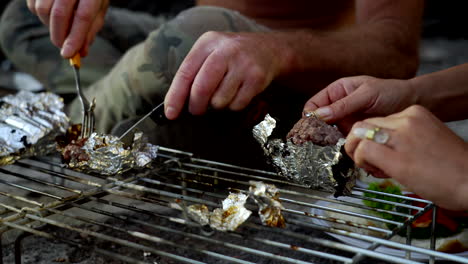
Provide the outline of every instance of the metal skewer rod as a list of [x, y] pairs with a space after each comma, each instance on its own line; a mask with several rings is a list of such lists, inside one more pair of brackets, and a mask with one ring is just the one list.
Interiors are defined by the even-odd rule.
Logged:
[[157, 110], [164, 105], [164, 102], [161, 103], [155, 107], [153, 109], [140, 119], [133, 125], [122, 134], [119, 138], [119, 140], [121, 140], [130, 132], [134, 129], [142, 122]]

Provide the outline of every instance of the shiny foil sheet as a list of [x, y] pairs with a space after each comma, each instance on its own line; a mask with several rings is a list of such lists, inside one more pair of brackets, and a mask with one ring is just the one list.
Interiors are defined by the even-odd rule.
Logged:
[[252, 212], [244, 207], [249, 195], [241, 193], [230, 193], [228, 197], [222, 202], [222, 208], [217, 208], [212, 211], [214, 212], [209, 212], [208, 208], [204, 205], [195, 204], [187, 207], [187, 211], [190, 218], [202, 225], [209, 225], [210, 227], [219, 231], [234, 231], [249, 218]]
[[270, 184], [266, 184], [262, 182], [250, 181], [250, 186], [249, 190], [250, 196], [254, 199], [257, 204], [259, 208], [258, 213], [262, 222], [262, 224], [267, 226], [285, 228], [286, 226], [284, 218], [282, 214], [282, 210], [284, 208], [279, 200], [279, 190], [274, 185]]
[[334, 192], [336, 196], [351, 194], [351, 189], [354, 185], [357, 177], [357, 171], [352, 160], [341, 152], [342, 148], [345, 143], [345, 139], [340, 139], [336, 145], [326, 146], [320, 146], [307, 142], [299, 146], [294, 144], [290, 141], [286, 141], [278, 138], [270, 138], [276, 126], [276, 121], [268, 114], [263, 121], [253, 128], [253, 133], [254, 137], [261, 145], [266, 155], [270, 158], [273, 165], [278, 169], [279, 173], [296, 183], [315, 189], [330, 192]]
[[0, 166], [10, 164], [19, 159], [34, 156], [46, 155], [56, 150], [55, 137], [59, 135], [64, 134], [69, 124], [69, 120], [64, 111], [64, 104], [62, 98], [52, 93], [41, 93], [37, 94], [25, 91], [21, 91], [14, 95], [6, 96], [0, 99]]
[[[111, 135], [103, 135], [94, 133], [85, 141], [78, 154], [69, 155], [70, 157], [68, 163], [69, 168], [88, 173], [95, 173], [103, 175], [114, 175], [122, 173], [134, 168], [140, 168], [149, 167], [152, 161], [157, 157], [158, 147], [147, 142], [147, 140], [140, 131], [134, 135], [133, 143], [131, 147], [126, 147], [123, 142], [118, 139], [118, 137]], [[64, 155], [63, 149], [61, 154]]]

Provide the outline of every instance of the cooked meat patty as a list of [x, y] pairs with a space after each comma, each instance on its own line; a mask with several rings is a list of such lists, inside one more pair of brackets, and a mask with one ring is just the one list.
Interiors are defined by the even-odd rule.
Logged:
[[291, 139], [293, 143], [297, 145], [301, 145], [308, 141], [310, 141], [314, 144], [321, 146], [336, 145], [339, 139], [344, 137], [342, 133], [335, 127], [330, 125], [319, 119], [315, 117], [303, 117], [297, 122], [287, 135], [287, 139]]

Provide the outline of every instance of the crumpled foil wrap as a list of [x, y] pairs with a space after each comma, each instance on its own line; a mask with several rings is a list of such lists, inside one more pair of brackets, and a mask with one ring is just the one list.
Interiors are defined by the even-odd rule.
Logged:
[[210, 217], [211, 213], [206, 205], [198, 204], [194, 204], [187, 207], [187, 212], [189, 217], [196, 222], [203, 226], [208, 225], [210, 222]]
[[262, 224], [267, 226], [285, 228], [286, 226], [285, 220], [282, 214], [281, 210], [284, 208], [279, 200], [279, 192], [278, 188], [274, 185], [256, 181], [250, 181], [250, 186], [249, 191], [250, 195], [255, 201], [259, 207], [258, 213], [262, 222]]
[[307, 142], [299, 146], [294, 144], [290, 141], [285, 141], [279, 138], [270, 138], [276, 126], [276, 120], [269, 115], [266, 115], [265, 120], [254, 127], [253, 132], [254, 137], [261, 145], [265, 153], [271, 160], [274, 166], [278, 169], [279, 173], [296, 183], [315, 189], [330, 192], [334, 192], [336, 196], [351, 194], [351, 189], [354, 185], [358, 174], [353, 162], [349, 157], [341, 152], [342, 148], [345, 143], [345, 139], [340, 139], [336, 145], [326, 146], [320, 146]]
[[86, 157], [84, 160], [77, 157], [72, 157], [68, 163], [68, 167], [75, 170], [90, 173], [95, 173], [105, 175], [114, 175], [122, 173], [134, 168], [141, 168], [148, 167], [152, 161], [157, 157], [158, 151], [158, 146], [148, 143], [146, 137], [140, 132], [136, 132], [133, 141], [131, 148], [125, 147], [123, 142], [118, 139], [118, 137], [111, 135], [104, 135], [93, 133], [86, 141], [81, 149], [83, 150]]
[[0, 99], [0, 166], [13, 163], [19, 159], [33, 156], [46, 155], [56, 150], [55, 137], [65, 133], [66, 129], [69, 125], [69, 120], [64, 111], [64, 104], [62, 98], [52, 93], [39, 93], [37, 94], [26, 91], [21, 91], [14, 95], [6, 96]]
[[187, 211], [190, 218], [202, 225], [210, 225], [210, 227], [219, 231], [234, 231], [249, 218], [252, 212], [244, 207], [249, 195], [241, 193], [230, 193], [228, 197], [222, 202], [222, 208], [217, 208], [212, 211], [214, 212], [209, 212], [208, 208], [204, 205], [195, 204], [187, 207]]

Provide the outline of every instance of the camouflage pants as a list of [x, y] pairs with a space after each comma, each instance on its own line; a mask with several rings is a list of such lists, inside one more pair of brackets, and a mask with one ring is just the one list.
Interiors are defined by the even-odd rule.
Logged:
[[[162, 102], [174, 75], [182, 61], [196, 40], [206, 31], [256, 32], [270, 30], [239, 13], [227, 9], [212, 7], [194, 7], [183, 12], [171, 19], [127, 11], [114, 8], [109, 9], [104, 28], [91, 48], [88, 56], [83, 60], [81, 73], [83, 85], [87, 87], [85, 93], [87, 97], [96, 99], [96, 123], [98, 132], [110, 132], [113, 127], [121, 130], [156, 104]], [[208, 158], [254, 166], [264, 162], [259, 145], [252, 139], [250, 118], [252, 109], [237, 113], [225, 111], [209, 113], [202, 117], [185, 116], [176, 121], [163, 126], [157, 126], [149, 119], [140, 128], [149, 135], [153, 143], [196, 153]], [[35, 76], [50, 90], [66, 97], [75, 93], [72, 71], [68, 63], [60, 57], [58, 49], [51, 44], [47, 28], [41, 25], [40, 21], [28, 11], [24, 0], [14, 0], [3, 15], [0, 26], [0, 40], [6, 55], [22, 70]], [[295, 121], [300, 117], [303, 102], [294, 104], [284, 99], [274, 106]], [[75, 99], [69, 106], [69, 114], [74, 122], [79, 122], [81, 114], [79, 101]], [[259, 159], [253, 158], [245, 153], [251, 153]], [[242, 162], [242, 157], [249, 163]]]

